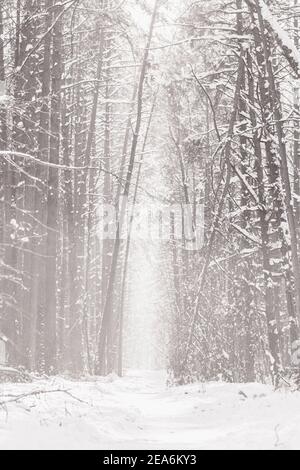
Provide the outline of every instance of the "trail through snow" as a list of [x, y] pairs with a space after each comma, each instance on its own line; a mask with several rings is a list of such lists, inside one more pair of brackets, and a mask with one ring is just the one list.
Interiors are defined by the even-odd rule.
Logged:
[[[248, 384], [244, 385], [216, 383], [208, 384], [197, 384], [175, 388], [167, 388], [165, 374], [152, 372], [130, 372], [124, 380], [114, 377], [78, 382], [57, 378], [37, 381], [31, 384], [0, 384], [0, 402], [9, 400], [16, 395], [27, 394], [33, 391], [54, 390], [54, 392], [24, 398], [19, 401], [2, 405], [0, 411], [0, 449], [103, 449], [108, 450], [123, 449], [135, 450], [226, 449], [300, 449], [300, 393], [280, 392], [273, 392], [271, 387], [257, 384]], [[56, 392], [55, 390], [64, 390], [68, 392]]]

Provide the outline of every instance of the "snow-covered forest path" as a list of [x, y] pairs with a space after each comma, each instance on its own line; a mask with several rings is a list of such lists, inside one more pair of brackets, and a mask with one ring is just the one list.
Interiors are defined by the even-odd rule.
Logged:
[[11, 400], [12, 396], [45, 390], [54, 392], [24, 398], [1, 407], [0, 418], [0, 448], [9, 449], [154, 449], [296, 449], [300, 449], [300, 393], [274, 392], [270, 387], [255, 384], [243, 385], [215, 383], [206, 385], [196, 384], [184, 387], [166, 388], [164, 374], [150, 372], [144, 373], [131, 372], [125, 379], [113, 377], [82, 382], [75, 382], [60, 378], [39, 381], [32, 384], [1, 384], [0, 389], [1, 401]]

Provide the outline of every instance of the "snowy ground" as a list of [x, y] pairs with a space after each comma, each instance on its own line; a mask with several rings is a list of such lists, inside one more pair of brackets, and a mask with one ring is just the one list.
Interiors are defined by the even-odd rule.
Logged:
[[[85, 382], [73, 382], [60, 378], [38, 381], [32, 384], [0, 384], [0, 401], [13, 400], [12, 396], [47, 390], [54, 392], [24, 398], [16, 403], [12, 402], [0, 407], [0, 449], [104, 449], [108, 450], [123, 449], [164, 449], [168, 450], [197, 449], [300, 449], [300, 393], [280, 392], [274, 393], [270, 387], [255, 384], [243, 385], [231, 385], [219, 383], [204, 385], [200, 384], [172, 389], [165, 387], [165, 375], [151, 372], [143, 373], [131, 372], [125, 379], [118, 379], [113, 377]], [[55, 390], [64, 390], [69, 393], [57, 392]]]

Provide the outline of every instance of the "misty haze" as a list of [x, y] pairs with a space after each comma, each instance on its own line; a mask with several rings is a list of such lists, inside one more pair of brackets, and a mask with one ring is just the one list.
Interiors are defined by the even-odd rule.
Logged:
[[[300, 0], [0, 0], [0, 449], [142, 450], [215, 450], [300, 449]], [[106, 463], [127, 465], [129, 461], [114, 461], [114, 453]], [[194, 464], [192, 455], [187, 454], [186, 464]]]

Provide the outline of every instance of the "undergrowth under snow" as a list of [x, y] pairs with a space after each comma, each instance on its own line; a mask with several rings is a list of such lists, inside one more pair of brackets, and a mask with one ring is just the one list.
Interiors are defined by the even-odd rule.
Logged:
[[[0, 402], [7, 402], [0, 407], [0, 449], [103, 449], [107, 450], [124, 449], [134, 450], [139, 449], [164, 449], [169, 450], [194, 449], [300, 449], [300, 392], [293, 393], [286, 391], [274, 392], [270, 386], [255, 384], [226, 384], [222, 383], [198, 384], [175, 388], [167, 388], [164, 374], [151, 372], [130, 372], [125, 379], [114, 377], [79, 382], [58, 378], [39, 380], [29, 384], [0, 384]], [[13, 401], [15, 397], [23, 395], [17, 402]]]

